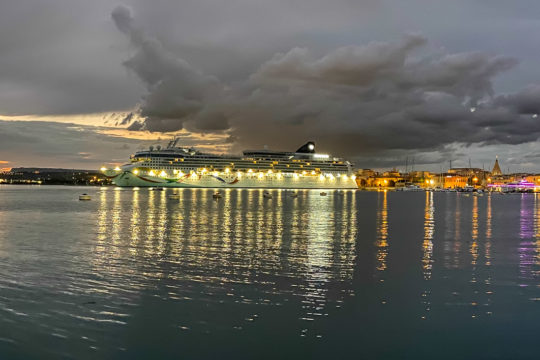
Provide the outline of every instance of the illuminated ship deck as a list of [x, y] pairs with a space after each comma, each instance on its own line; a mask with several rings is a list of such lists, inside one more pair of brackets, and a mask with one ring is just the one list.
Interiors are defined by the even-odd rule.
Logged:
[[132, 155], [130, 163], [114, 169], [101, 169], [117, 186], [155, 186], [178, 187], [252, 187], [275, 188], [329, 188], [344, 189], [357, 187], [350, 162], [324, 154], [315, 153], [315, 143], [309, 141], [295, 152], [263, 150], [245, 150], [242, 156], [223, 155], [200, 152], [191, 148], [176, 147], [177, 140], [173, 140], [164, 149], [158, 147], [138, 152]]

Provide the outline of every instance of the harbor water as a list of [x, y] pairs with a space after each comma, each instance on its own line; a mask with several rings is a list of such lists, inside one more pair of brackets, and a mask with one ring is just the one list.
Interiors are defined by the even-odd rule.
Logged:
[[[260, 189], [221, 189], [222, 198], [213, 199], [214, 189], [168, 189], [164, 191], [131, 188], [1, 185], [0, 190], [0, 359], [234, 359], [275, 358], [438, 359], [538, 359], [540, 320], [540, 195], [522, 194], [471, 196], [458, 193], [329, 191], [323, 197], [318, 190], [300, 190], [295, 198], [289, 191], [270, 190], [271, 198]], [[81, 193], [90, 194], [91, 201], [78, 201]]]

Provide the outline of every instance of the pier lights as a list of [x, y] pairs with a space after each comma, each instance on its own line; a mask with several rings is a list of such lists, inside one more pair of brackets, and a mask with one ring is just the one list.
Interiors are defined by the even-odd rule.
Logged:
[[120, 167], [117, 166], [113, 169], [116, 171], [120, 171], [121, 170]]
[[160, 177], [165, 177], [166, 176], [166, 172], [162, 170], [160, 173]]
[[218, 176], [218, 172], [216, 171], [214, 171], [213, 174], [214, 176]]
[[194, 179], [198, 178], [197, 177], [197, 174], [194, 172], [191, 173], [191, 178]]
[[185, 175], [182, 171], [178, 171], [178, 175], [179, 177], [183, 177]]
[[282, 176], [281, 173], [278, 173], [277, 175], [277, 179], [281, 179]]
[[260, 171], [258, 175], [259, 179], [262, 179], [264, 176], [265, 175], [261, 172]]
[[475, 178], [474, 176], [473, 181], [475, 184], [478, 182], [478, 178], [476, 177]]
[[101, 171], [105, 171], [108, 169], [105, 167], [101, 167], [100, 171], [101, 169]]
[[356, 178], [355, 174], [354, 176], [353, 174], [351, 177], [352, 180], [355, 180]]
[[136, 168], [134, 171], [133, 169], [133, 172], [136, 176], [139, 172]]
[[151, 171], [147, 174], [150, 176], [155, 176], [155, 172], [153, 170], [149, 170]]
[[208, 170], [205, 168], [203, 168], [202, 171], [203, 174], [207, 172]]
[[298, 179], [299, 177], [300, 176], [296, 173], [294, 173], [293, 177], [294, 179]]
[[310, 173], [313, 175], [317, 174], [316, 173], [314, 170]]
[[302, 170], [302, 175], [306, 175], [307, 172], [304, 170], [303, 172]]
[[225, 173], [229, 173], [230, 171], [230, 169], [229, 168], [225, 168]]
[[434, 179], [430, 179], [430, 181], [429, 179], [430, 185], [434, 185], [435, 182]]
[[273, 173], [272, 170], [268, 170], [268, 174], [272, 174]]
[[325, 179], [324, 175], [322, 173], [319, 177], [319, 181], [320, 179], [321, 181]]
[[241, 173], [239, 170], [236, 174], [238, 178], [240, 178], [242, 174]]
[[253, 171], [254, 170], [250, 169], [249, 168], [248, 173], [253, 173]]

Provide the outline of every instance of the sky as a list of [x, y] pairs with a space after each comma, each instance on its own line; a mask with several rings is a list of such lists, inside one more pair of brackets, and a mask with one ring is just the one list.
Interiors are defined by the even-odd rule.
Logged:
[[529, 0], [407, 0], [227, 0], [127, 0], [122, 2], [107, 0], [0, 0], [0, 167], [32, 166], [92, 169], [125, 162], [133, 152], [179, 135], [181, 144], [219, 153], [239, 153], [244, 149], [268, 148], [292, 151], [310, 139], [316, 142], [318, 151], [348, 158], [359, 168], [404, 169], [406, 159], [418, 169], [437, 171], [453, 166], [491, 167], [497, 154], [503, 170], [540, 172], [540, 71], [540, 2]]

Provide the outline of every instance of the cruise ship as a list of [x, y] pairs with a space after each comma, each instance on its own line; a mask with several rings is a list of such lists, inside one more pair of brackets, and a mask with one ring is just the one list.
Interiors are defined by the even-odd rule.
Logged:
[[340, 189], [353, 189], [357, 187], [351, 162], [325, 154], [316, 153], [314, 142], [309, 141], [294, 152], [264, 150], [243, 150], [243, 156], [222, 155], [201, 152], [191, 148], [177, 146], [179, 139], [174, 139], [165, 148], [151, 146], [146, 150], [137, 152], [131, 156], [130, 163], [112, 169], [102, 168], [102, 172], [117, 186], [128, 187], [160, 187], [241, 188]]

